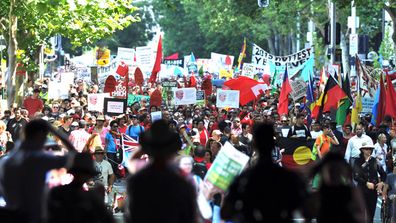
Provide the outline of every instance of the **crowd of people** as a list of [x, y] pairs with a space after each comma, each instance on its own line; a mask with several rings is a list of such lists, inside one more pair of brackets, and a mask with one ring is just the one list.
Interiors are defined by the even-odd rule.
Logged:
[[[32, 94], [25, 99], [22, 106], [3, 111], [0, 123], [0, 193], [6, 204], [1, 213], [11, 217], [15, 222], [25, 217], [24, 222], [70, 222], [112, 222], [112, 212], [125, 211], [126, 222], [218, 222], [222, 219], [238, 222], [290, 222], [295, 216], [294, 211], [298, 210], [306, 219], [315, 218], [320, 222], [339, 222], [328, 211], [339, 210], [343, 218], [351, 220], [346, 222], [373, 222], [377, 197], [381, 195], [386, 203], [396, 191], [396, 180], [393, 162], [393, 150], [396, 146], [396, 129], [387, 115], [379, 127], [370, 124], [371, 119], [369, 115], [361, 117], [360, 124], [353, 126], [349, 123], [338, 127], [330, 113], [325, 113], [319, 120], [310, 120], [303, 103], [290, 103], [289, 114], [277, 114], [277, 94], [264, 95], [258, 100], [237, 108], [216, 108], [215, 97], [207, 97], [205, 105], [161, 106], [152, 106], [145, 98], [128, 106], [127, 113], [114, 117], [99, 112], [87, 111], [87, 93], [98, 93], [99, 86], [94, 85], [89, 88], [81, 81], [71, 88], [69, 98], [62, 100], [49, 100], [45, 83], [34, 86]], [[205, 176], [226, 141], [250, 158], [249, 164], [240, 176], [235, 179], [227, 192], [205, 184]], [[282, 167], [282, 154], [284, 150], [276, 144], [280, 138], [299, 138], [305, 140], [314, 140], [312, 151], [313, 166], [309, 176], [301, 176]], [[123, 152], [119, 142], [123, 134], [139, 142], [141, 148], [133, 152], [128, 168], [123, 168]], [[126, 204], [117, 204], [113, 187], [115, 182], [127, 178]], [[45, 190], [49, 180], [57, 172], [47, 175], [49, 170], [65, 167], [73, 177], [69, 179], [63, 175], [58, 182], [52, 183], [49, 193]], [[148, 96], [156, 89], [162, 89], [158, 86], [131, 88], [131, 93], [142, 92]], [[161, 110], [162, 118], [152, 123], [150, 113]], [[349, 209], [342, 209], [336, 198]], [[320, 205], [309, 205], [310, 201]]]

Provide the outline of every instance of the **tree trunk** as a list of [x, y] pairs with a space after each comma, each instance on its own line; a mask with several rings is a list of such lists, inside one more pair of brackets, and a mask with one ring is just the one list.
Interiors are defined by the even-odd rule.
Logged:
[[17, 24], [18, 20], [17, 16], [15, 16], [14, 10], [16, 6], [15, 0], [10, 0], [9, 22], [9, 39], [8, 56], [9, 54], [8, 66], [7, 87], [7, 104], [10, 109], [13, 105], [16, 91], [15, 87], [16, 65], [16, 51], [18, 47], [17, 44]]
[[269, 52], [272, 54], [275, 54], [276, 50], [275, 48], [274, 37], [272, 34], [271, 36], [267, 37], [267, 43], [269, 48]]
[[396, 31], [395, 33], [396, 29], [396, 8], [392, 8], [389, 6], [384, 6], [384, 8], [388, 13], [391, 18], [392, 22], [393, 29], [394, 31], [392, 35], [392, 38], [394, 46], [395, 52], [396, 50]]

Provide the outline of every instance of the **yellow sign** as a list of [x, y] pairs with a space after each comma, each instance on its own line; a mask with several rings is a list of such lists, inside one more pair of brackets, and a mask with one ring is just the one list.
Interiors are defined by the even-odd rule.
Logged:
[[110, 50], [108, 49], [103, 49], [99, 48], [96, 50], [96, 54], [97, 64], [103, 66], [108, 65], [110, 62]]

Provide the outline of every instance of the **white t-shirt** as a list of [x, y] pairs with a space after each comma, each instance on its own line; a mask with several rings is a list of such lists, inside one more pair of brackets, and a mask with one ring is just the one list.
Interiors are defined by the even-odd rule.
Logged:
[[388, 151], [387, 148], [388, 147], [385, 143], [384, 146], [385, 147], [381, 147], [379, 143], [377, 142], [374, 146], [373, 156], [376, 158], [377, 158], [378, 163], [382, 166], [385, 172], [387, 171], [386, 166], [386, 155]]
[[95, 182], [99, 182], [103, 184], [106, 188], [108, 186], [108, 182], [109, 176], [113, 174], [113, 171], [111, 165], [107, 160], [102, 160], [104, 161], [100, 162], [95, 161], [95, 167], [98, 174], [95, 178]]

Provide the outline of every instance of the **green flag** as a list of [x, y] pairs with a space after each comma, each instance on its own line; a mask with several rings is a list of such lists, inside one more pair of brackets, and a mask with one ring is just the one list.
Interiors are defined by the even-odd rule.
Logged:
[[344, 125], [346, 120], [346, 118], [350, 111], [351, 102], [347, 96], [339, 101], [338, 108], [336, 114], [336, 119], [337, 125]]
[[203, 66], [201, 66], [198, 72], [200, 77], [202, 78], [204, 73], [203, 70]]
[[278, 74], [277, 68], [276, 70], [275, 68], [275, 72], [271, 80], [271, 84], [272, 88], [270, 94], [271, 92], [271, 95], [275, 93], [277, 90], [276, 81]]

